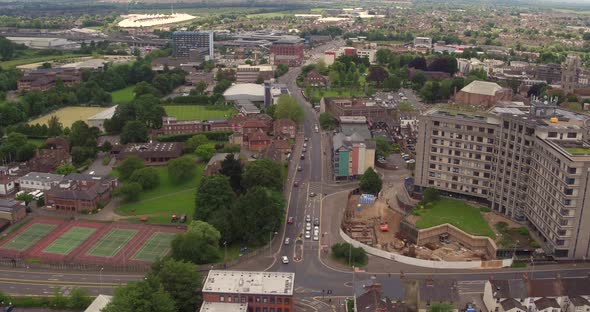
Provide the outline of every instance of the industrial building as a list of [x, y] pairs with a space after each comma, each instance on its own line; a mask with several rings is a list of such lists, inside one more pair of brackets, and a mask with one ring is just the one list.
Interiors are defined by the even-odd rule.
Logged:
[[198, 50], [202, 49], [205, 55], [212, 59], [214, 58], [214, 35], [213, 31], [201, 31], [197, 32], [193, 31], [177, 31], [172, 34], [173, 57], [189, 57], [191, 50]]

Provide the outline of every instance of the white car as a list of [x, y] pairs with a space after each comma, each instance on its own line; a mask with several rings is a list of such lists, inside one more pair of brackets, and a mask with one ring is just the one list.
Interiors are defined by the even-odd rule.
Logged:
[[314, 235], [313, 238], [314, 241], [318, 241], [319, 239], [319, 235]]
[[306, 220], [305, 218], [306, 222], [311, 222], [311, 216], [310, 215], [306, 215]]
[[289, 258], [288, 260], [287, 256], [282, 256], [282, 263], [284, 264], [288, 264], [289, 262]]
[[304, 143], [303, 146], [305, 149], [307, 147], [307, 143]]
[[415, 160], [414, 159], [410, 159], [404, 162], [408, 163], [407, 164], [415, 163]]
[[306, 231], [310, 231], [311, 229], [311, 223], [309, 222], [307, 222], [305, 227]]
[[305, 231], [305, 238], [307, 239], [311, 238], [311, 234], [310, 231]]
[[314, 232], [317, 231], [319, 231], [319, 226], [314, 226]]
[[285, 245], [289, 245], [290, 241], [290, 239], [289, 238], [285, 238], [285, 242], [284, 243]]

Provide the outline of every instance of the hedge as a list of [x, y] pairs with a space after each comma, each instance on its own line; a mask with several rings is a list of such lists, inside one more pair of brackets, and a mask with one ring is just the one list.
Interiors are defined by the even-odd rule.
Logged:
[[207, 132], [203, 132], [184, 134], [163, 135], [157, 137], [156, 140], [160, 142], [184, 142], [195, 135], [202, 134], [206, 136], [208, 140], [217, 141], [224, 141], [228, 140], [233, 133], [233, 131], [209, 131]]

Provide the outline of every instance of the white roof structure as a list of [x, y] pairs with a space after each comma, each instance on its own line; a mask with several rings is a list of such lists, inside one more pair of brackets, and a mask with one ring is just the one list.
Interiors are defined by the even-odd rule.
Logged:
[[104, 295], [98, 295], [92, 303], [88, 307], [84, 312], [99, 312], [103, 309], [111, 302], [112, 298], [112, 296]]
[[121, 16], [125, 18], [117, 24], [118, 26], [124, 28], [132, 28], [149, 27], [154, 26], [171, 24], [183, 22], [198, 18], [189, 14], [181, 13], [175, 13], [170, 15], [168, 14], [132, 14]]
[[502, 87], [496, 83], [475, 80], [468, 85], [461, 89], [462, 92], [492, 96], [494, 96], [498, 91], [502, 90]]
[[225, 91], [223, 95], [227, 101], [248, 100], [254, 102], [260, 102], [264, 101], [264, 95], [265, 93], [264, 86], [262, 85], [250, 83], [244, 83], [242, 84], [236, 84], [232, 86]]
[[211, 302], [203, 302], [201, 307], [200, 312], [247, 312], [247, 303], [233, 303]]
[[88, 118], [88, 120], [102, 120], [111, 119], [113, 116], [115, 112], [118, 105], [115, 105], [111, 107], [98, 113]]
[[288, 296], [293, 295], [294, 282], [295, 274], [286, 272], [264, 272], [242, 271], [216, 270], [211, 270], [208, 275], [202, 289], [203, 293], [249, 294], [270, 295], [279, 295]]

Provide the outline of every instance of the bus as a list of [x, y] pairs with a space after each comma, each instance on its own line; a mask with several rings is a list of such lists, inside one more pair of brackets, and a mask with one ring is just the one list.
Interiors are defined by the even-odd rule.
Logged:
[[29, 193], [32, 197], [33, 195], [33, 198], [37, 199], [38, 194], [42, 192], [39, 190], [37, 190]]

